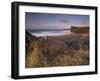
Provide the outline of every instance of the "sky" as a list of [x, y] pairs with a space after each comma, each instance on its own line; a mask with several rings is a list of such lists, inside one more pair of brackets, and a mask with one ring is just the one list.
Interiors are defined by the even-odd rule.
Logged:
[[38, 13], [26, 12], [25, 15], [25, 25], [26, 29], [68, 29], [72, 26], [83, 27], [89, 27], [89, 15], [80, 15], [76, 14], [78, 15], [70, 14], [60, 14], [46, 13]]

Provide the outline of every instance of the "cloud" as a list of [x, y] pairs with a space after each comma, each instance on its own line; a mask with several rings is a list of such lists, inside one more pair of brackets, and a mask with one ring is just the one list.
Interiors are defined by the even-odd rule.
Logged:
[[86, 24], [86, 22], [82, 22], [81, 24]]
[[61, 20], [60, 21], [60, 22], [65, 23], [69, 23], [69, 21], [64, 19], [63, 19]]

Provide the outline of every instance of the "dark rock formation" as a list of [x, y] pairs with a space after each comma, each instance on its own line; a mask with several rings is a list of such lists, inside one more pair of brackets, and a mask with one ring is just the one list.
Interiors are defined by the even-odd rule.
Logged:
[[89, 27], [76, 27], [72, 26], [71, 28], [71, 32], [78, 33], [89, 33]]

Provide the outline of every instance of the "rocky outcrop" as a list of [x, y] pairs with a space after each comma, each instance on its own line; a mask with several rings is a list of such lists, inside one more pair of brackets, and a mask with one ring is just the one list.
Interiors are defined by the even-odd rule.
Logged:
[[71, 28], [71, 32], [78, 33], [87, 33], [88, 35], [89, 31], [89, 27], [78, 27], [72, 26]]

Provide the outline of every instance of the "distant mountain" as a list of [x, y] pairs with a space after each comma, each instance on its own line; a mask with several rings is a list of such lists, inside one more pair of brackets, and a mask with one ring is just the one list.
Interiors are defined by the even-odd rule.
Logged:
[[89, 27], [79, 27], [71, 26], [71, 32], [78, 33], [85, 33], [89, 34]]

